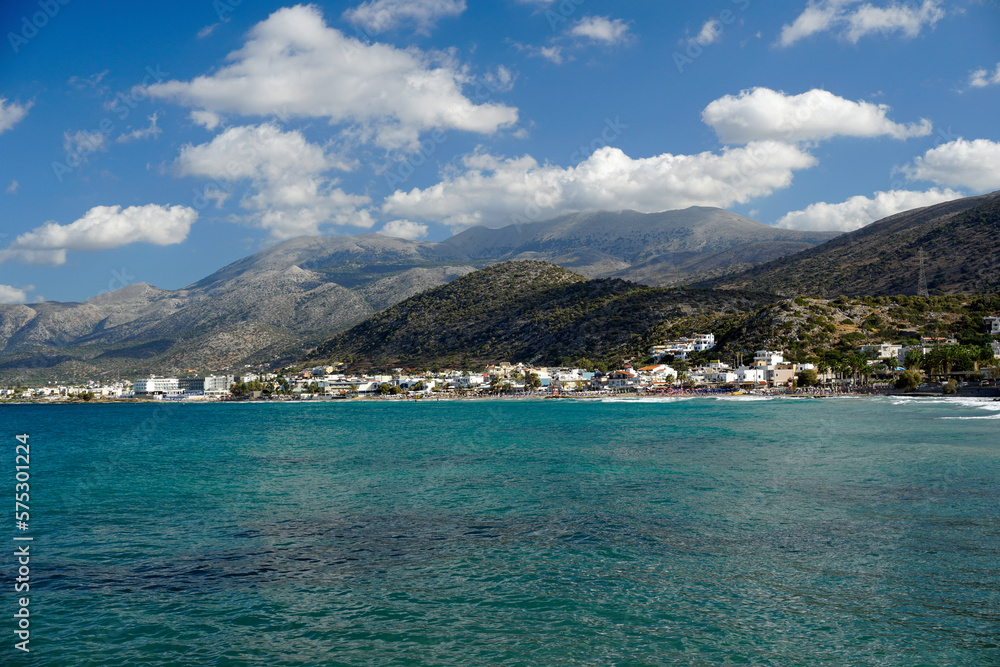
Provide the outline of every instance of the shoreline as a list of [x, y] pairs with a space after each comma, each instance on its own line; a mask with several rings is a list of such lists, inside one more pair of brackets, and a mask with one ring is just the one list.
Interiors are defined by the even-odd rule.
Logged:
[[581, 400], [626, 399], [731, 398], [789, 398], [793, 399], [814, 398], [870, 398], [877, 397], [929, 399], [965, 399], [976, 398], [985, 401], [1000, 400], [1000, 388], [982, 388], [978, 387], [960, 388], [957, 394], [945, 394], [941, 391], [922, 391], [908, 392], [892, 389], [872, 387], [852, 391], [768, 390], [731, 391], [687, 390], [658, 392], [577, 392], [558, 394], [538, 393], [510, 395], [461, 395], [450, 393], [410, 396], [371, 396], [296, 398], [287, 397], [262, 399], [185, 399], [165, 400], [134, 398], [93, 399], [88, 401], [41, 398], [25, 400], [0, 400], [0, 405], [26, 405], [151, 404], [155, 405], [174, 404], [190, 405], [207, 404], [254, 404], [293, 403], [297, 404], [359, 402], [417, 403], [425, 402], [464, 401]]

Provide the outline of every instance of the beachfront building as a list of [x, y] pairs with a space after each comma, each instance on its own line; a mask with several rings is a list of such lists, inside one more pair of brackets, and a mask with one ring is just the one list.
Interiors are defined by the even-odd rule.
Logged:
[[753, 366], [742, 366], [735, 371], [737, 384], [744, 385], [750, 385], [755, 386], [767, 384], [767, 367], [755, 365]]
[[639, 375], [631, 368], [625, 368], [625, 369], [613, 371], [607, 374], [607, 385], [608, 389], [620, 391], [636, 389], [639, 383]]
[[137, 379], [134, 383], [133, 388], [134, 395], [138, 397], [144, 397], [161, 398], [181, 395], [183, 391], [180, 387], [178, 378], [174, 378], [158, 377], [152, 374], [150, 377]]
[[677, 371], [668, 365], [664, 364], [659, 364], [642, 367], [638, 369], [639, 375], [644, 379], [656, 382], [662, 382], [677, 379], [678, 375]]
[[738, 376], [736, 372], [731, 369], [714, 369], [707, 367], [702, 371], [706, 383], [717, 384], [735, 384], [738, 380]]
[[786, 385], [794, 382], [799, 369], [794, 363], [783, 363], [767, 367], [767, 378], [766, 380], [769, 385], [774, 387]]

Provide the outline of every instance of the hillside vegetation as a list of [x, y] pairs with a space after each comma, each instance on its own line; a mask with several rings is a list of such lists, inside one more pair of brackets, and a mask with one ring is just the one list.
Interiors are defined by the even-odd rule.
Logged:
[[320, 345], [308, 359], [343, 361], [365, 368], [412, 367], [456, 367], [473, 368], [500, 361], [554, 365], [586, 360], [615, 367], [626, 357], [644, 358], [650, 344], [663, 336], [712, 327], [728, 330], [739, 325], [750, 312], [773, 300], [769, 296], [727, 291], [654, 288], [617, 279], [588, 280], [563, 268], [538, 261], [519, 261], [500, 264], [468, 275], [400, 303]]
[[944, 203], [895, 215], [801, 252], [758, 265], [742, 273], [700, 282], [698, 286], [760, 290], [788, 296], [803, 295], [826, 297], [866, 295], [887, 296], [895, 294], [916, 295], [920, 289], [921, 252], [929, 295], [996, 292], [1000, 286], [1000, 192]]

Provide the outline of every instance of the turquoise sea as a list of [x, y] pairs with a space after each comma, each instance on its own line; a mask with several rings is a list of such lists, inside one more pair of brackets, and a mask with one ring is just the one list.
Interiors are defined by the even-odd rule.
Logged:
[[[10, 405], [0, 407], [6, 444], [0, 486], [9, 500], [14, 491], [15, 434], [30, 434], [30, 530], [15, 531], [12, 507], [0, 567], [4, 573], [0, 664], [7, 665], [877, 665], [999, 665], [1000, 656], [1000, 402], [876, 398], [756, 399], [735, 398], [222, 404]], [[30, 535], [30, 654], [15, 650], [14, 540]]]

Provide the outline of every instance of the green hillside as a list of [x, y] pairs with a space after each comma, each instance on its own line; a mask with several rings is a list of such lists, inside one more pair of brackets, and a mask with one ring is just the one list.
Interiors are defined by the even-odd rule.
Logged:
[[788, 296], [803, 295], [826, 297], [866, 295], [885, 296], [897, 294], [916, 295], [920, 289], [921, 254], [926, 285], [930, 295], [996, 292], [1000, 286], [1000, 192], [944, 203], [895, 215], [804, 251], [756, 266], [742, 273], [703, 282], [698, 286], [760, 290]]
[[643, 358], [649, 346], [667, 336], [708, 329], [724, 332], [736, 327], [751, 313], [773, 300], [770, 296], [732, 291], [656, 288], [616, 279], [588, 280], [565, 269], [544, 262], [522, 261], [499, 264], [470, 274], [406, 300], [320, 345], [306, 361], [330, 360], [347, 362], [364, 368], [414, 367], [418, 368], [451, 367], [475, 368], [498, 360], [551, 365], [572, 363], [585, 359], [614, 367], [627, 357]]

